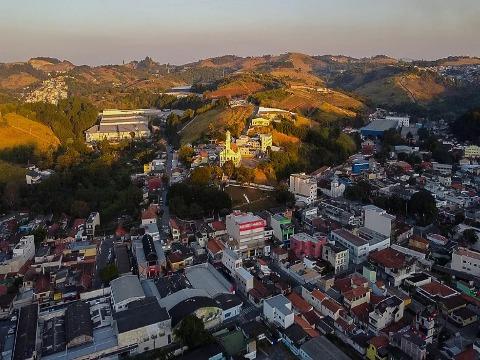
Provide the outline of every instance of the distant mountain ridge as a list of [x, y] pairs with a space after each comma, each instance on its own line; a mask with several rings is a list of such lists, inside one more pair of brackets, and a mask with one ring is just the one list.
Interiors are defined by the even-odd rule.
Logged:
[[[24, 94], [39, 88], [44, 80], [59, 75], [65, 76], [69, 96], [83, 96], [99, 107], [117, 106], [118, 98], [137, 96], [135, 92], [158, 93], [175, 86], [198, 84], [207, 84], [208, 96], [245, 97], [269, 89], [264, 83], [277, 83], [294, 94], [299, 102], [305, 102], [305, 92], [329, 88], [348, 96], [377, 105], [397, 106], [408, 104], [423, 107], [433, 104], [445, 104], [445, 99], [472, 93], [480, 83], [480, 73], [471, 75], [473, 82], [458, 81], [436, 70], [441, 67], [462, 69], [467, 66], [480, 65], [480, 57], [454, 56], [431, 61], [415, 60], [403, 61], [384, 55], [361, 58], [338, 55], [313, 55], [291, 52], [286, 54], [241, 57], [234, 55], [212, 57], [181, 65], [161, 64], [149, 57], [117, 65], [102, 65], [98, 66], [76, 65], [69, 61], [47, 57], [36, 57], [24, 62], [0, 64], [0, 96], [22, 99]], [[303, 101], [298, 100], [299, 88], [304, 88]], [[244, 74], [245, 78], [239, 80], [238, 74]]]

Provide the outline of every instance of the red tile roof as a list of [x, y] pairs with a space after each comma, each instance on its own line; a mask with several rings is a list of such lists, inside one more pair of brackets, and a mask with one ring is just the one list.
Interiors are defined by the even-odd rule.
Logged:
[[368, 341], [368, 343], [373, 345], [377, 350], [386, 346], [389, 344], [389, 341], [387, 337], [383, 336], [375, 336]]
[[327, 298], [327, 296], [319, 290], [316, 289], [312, 291], [311, 295], [320, 301], [322, 301]]
[[334, 314], [343, 309], [343, 307], [335, 301], [333, 299], [327, 298], [322, 301], [322, 305]]
[[226, 229], [225, 223], [221, 221], [213, 221], [211, 224], [212, 229], [216, 231], [222, 231]]
[[222, 251], [224, 248], [223, 244], [220, 241], [216, 239], [212, 239], [208, 241], [207, 245], [207, 249], [214, 255]]
[[293, 292], [286, 297], [291, 301], [293, 308], [297, 309], [300, 313], [305, 313], [312, 310], [313, 308], [310, 304], [299, 295], [297, 293]]
[[296, 315], [295, 314], [294, 319], [295, 323], [301, 327], [311, 338], [319, 336], [319, 334], [307, 321], [300, 317]]
[[357, 287], [352, 289], [351, 290], [344, 293], [344, 297], [350, 301], [354, 300], [353, 299], [366, 296], [366, 294], [370, 292], [370, 290], [369, 288], [361, 287]]
[[451, 296], [457, 293], [456, 291], [449, 287], [437, 281], [431, 281], [433, 282], [424, 285], [420, 287], [422, 290], [426, 292], [432, 296], [436, 296], [445, 297]]
[[399, 269], [405, 266], [406, 260], [404, 254], [398, 251], [391, 248], [386, 248], [386, 249], [375, 251], [369, 254], [369, 260], [381, 265], [387, 268], [395, 269]]

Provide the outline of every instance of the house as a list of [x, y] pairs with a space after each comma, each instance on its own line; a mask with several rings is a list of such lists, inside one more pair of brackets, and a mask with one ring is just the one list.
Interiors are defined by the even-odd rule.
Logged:
[[381, 279], [392, 286], [397, 287], [406, 279], [416, 272], [415, 260], [406, 256], [406, 255], [392, 248], [388, 248], [370, 253], [368, 257], [369, 264], [371, 264], [376, 270], [377, 279]]
[[176, 219], [171, 218], [169, 221], [170, 232], [174, 241], [178, 241], [180, 240], [181, 232], [180, 228], [175, 220]]
[[95, 231], [96, 227], [100, 225], [100, 214], [97, 212], [91, 212], [85, 223], [85, 227], [87, 238], [88, 239], [93, 239], [95, 235]]
[[254, 277], [249, 271], [242, 267], [240, 267], [235, 269], [235, 278], [237, 287], [237, 291], [239, 291], [243, 294], [246, 295], [252, 288], [253, 290], [254, 282]]
[[263, 303], [263, 314], [265, 318], [268, 322], [273, 323], [282, 328], [286, 329], [294, 323], [294, 313], [292, 309], [292, 304], [285, 296], [281, 295], [277, 295], [265, 300]]
[[236, 273], [236, 269], [242, 266], [242, 259], [238, 253], [231, 249], [227, 248], [226, 247], [223, 251], [222, 258], [221, 262], [229, 272], [232, 276]]
[[26, 184], [28, 185], [32, 185], [41, 183], [41, 182], [49, 177], [53, 174], [53, 170], [41, 170], [35, 166], [31, 166], [27, 168], [27, 171], [25, 176]]
[[368, 341], [368, 346], [366, 356], [367, 360], [388, 360], [388, 351], [389, 339], [385, 336], [375, 336]]
[[478, 317], [476, 313], [470, 309], [466, 307], [463, 307], [459, 309], [454, 311], [449, 315], [450, 319], [460, 326], [464, 327], [465, 326], [469, 325], [477, 321]]
[[317, 289], [310, 292], [306, 287], [302, 287], [302, 297], [316, 309], [319, 312], [324, 316], [328, 316], [335, 320], [340, 317], [341, 313], [344, 309], [339, 303], [329, 297], [324, 293]]
[[294, 226], [292, 223], [291, 218], [279, 213], [272, 216], [270, 220], [270, 225], [273, 230], [273, 236], [280, 241], [286, 246], [288, 247], [290, 243], [290, 238], [294, 233]]
[[215, 296], [214, 299], [222, 310], [221, 321], [223, 322], [231, 319], [239, 315], [241, 311], [243, 303], [241, 299], [237, 295], [233, 294], [222, 293]]
[[369, 313], [369, 329], [373, 332], [378, 335], [380, 331], [389, 325], [397, 322], [403, 318], [404, 306], [404, 302], [399, 298], [395, 296], [390, 296], [376, 304], [373, 311]]
[[221, 263], [223, 258], [223, 251], [225, 247], [222, 242], [218, 239], [217, 238], [213, 238], [208, 241], [206, 246], [208, 258], [213, 262], [211, 263]]
[[157, 224], [157, 219], [158, 207], [159, 206], [151, 204], [146, 210], [142, 211], [141, 218], [141, 223], [142, 225], [153, 224]]
[[334, 269], [335, 274], [342, 273], [348, 269], [349, 261], [349, 253], [348, 249], [344, 246], [340, 244], [326, 243], [322, 248], [322, 259], [327, 261], [333, 266], [335, 270]]
[[371, 291], [368, 287], [358, 286], [351, 289], [343, 293], [343, 300], [346, 307], [350, 309], [354, 308], [363, 304], [368, 304], [370, 301], [370, 295]]
[[285, 249], [281, 247], [276, 247], [274, 248], [273, 248], [271, 256], [277, 262], [285, 260], [288, 258], [288, 251]]
[[287, 299], [292, 303], [293, 309], [296, 313], [300, 313], [303, 314], [313, 310], [313, 306], [310, 304], [304, 299], [301, 296], [294, 292], [291, 292], [288, 296], [287, 294]]
[[290, 239], [290, 247], [298, 258], [308, 257], [311, 258], [318, 259], [322, 257], [322, 250], [323, 246], [327, 243], [326, 237], [316, 237], [309, 235], [305, 233], [299, 233], [291, 236]]
[[29, 235], [27, 236], [23, 236], [13, 248], [11, 256], [1, 259], [0, 264], [0, 275], [5, 274], [12, 273], [16, 273], [24, 266], [26, 262], [34, 258], [35, 254], [35, 244], [33, 235]]

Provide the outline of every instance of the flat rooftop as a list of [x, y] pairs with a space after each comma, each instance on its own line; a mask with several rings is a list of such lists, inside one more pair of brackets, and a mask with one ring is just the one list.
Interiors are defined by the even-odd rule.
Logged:
[[384, 131], [395, 128], [398, 126], [398, 120], [376, 119], [378, 120], [374, 120], [364, 127], [360, 129], [363, 131]]
[[350, 232], [349, 231], [342, 228], [343, 229], [337, 229], [332, 231], [332, 234], [333, 233], [340, 237], [344, 239], [348, 242], [356, 246], [360, 246], [368, 244], [369, 242]]
[[231, 293], [233, 288], [229, 281], [223, 277], [223, 275], [214, 268], [211, 264], [207, 263], [208, 264], [201, 264], [185, 268], [185, 275], [188, 280], [193, 287], [199, 289], [203, 289], [212, 297], [218, 294], [223, 293]]

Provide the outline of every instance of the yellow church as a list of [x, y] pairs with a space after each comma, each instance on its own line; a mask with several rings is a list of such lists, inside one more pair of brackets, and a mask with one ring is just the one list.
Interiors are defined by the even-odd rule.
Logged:
[[227, 130], [226, 134], [225, 147], [220, 153], [220, 166], [223, 166], [224, 163], [230, 160], [231, 160], [236, 167], [240, 165], [241, 159], [241, 154], [238, 148], [232, 149], [231, 136], [230, 132]]

